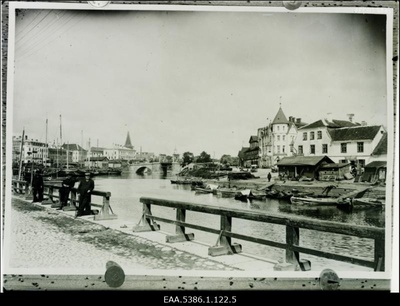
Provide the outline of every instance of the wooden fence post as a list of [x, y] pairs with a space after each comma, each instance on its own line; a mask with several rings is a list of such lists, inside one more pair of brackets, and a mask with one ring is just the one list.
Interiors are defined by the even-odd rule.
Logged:
[[385, 271], [385, 242], [384, 235], [383, 237], [375, 238], [374, 241], [374, 255], [375, 267], [374, 271]]
[[28, 200], [33, 200], [33, 194], [32, 194], [33, 192], [30, 187], [31, 187], [26, 181], [25, 183], [25, 199]]
[[[171, 243], [176, 242], [180, 242], [194, 240], [194, 234], [192, 233], [186, 234], [185, 231], [185, 227], [180, 225], [176, 225], [176, 234], [174, 235], [167, 235], [166, 238], [166, 242], [170, 242]], [[181, 222], [185, 222], [186, 218], [186, 211], [185, 209], [177, 208], [176, 211], [176, 220]]]
[[47, 193], [44, 192], [44, 195], [47, 195], [48, 197], [42, 201], [42, 205], [53, 204], [53, 198], [52, 200], [53, 192], [53, 187], [51, 186], [45, 186], [46, 189], [47, 187]]
[[236, 243], [232, 244], [231, 241], [231, 237], [224, 236], [224, 232], [231, 232], [232, 228], [232, 217], [224, 215], [221, 215], [220, 224], [220, 229], [221, 231], [217, 241], [216, 245], [209, 248], [207, 253], [212, 256], [225, 255], [229, 255], [242, 252], [242, 246]]
[[94, 220], [109, 220], [116, 219], [119, 217], [115, 214], [114, 214], [111, 208], [110, 203], [110, 193], [107, 193], [107, 194], [103, 196], [103, 205], [100, 212], [96, 215], [94, 216]]
[[132, 231], [137, 232], [151, 231], [155, 231], [160, 230], [160, 225], [155, 222], [151, 217], [151, 204], [149, 203], [143, 203], [143, 207], [141, 220], [140, 220], [139, 224], [133, 227]]
[[294, 245], [298, 246], [299, 244], [299, 229], [298, 227], [294, 227], [290, 225], [286, 225], [286, 242], [287, 246], [285, 255], [286, 261], [287, 262], [292, 264], [297, 265], [299, 261], [299, 253], [294, 251], [293, 250], [292, 246]]
[[[57, 188], [58, 192], [58, 196], [56, 195], [54, 195], [54, 191], [53, 191], [52, 195], [53, 205], [52, 203], [51, 208], [61, 208], [61, 204], [60, 193], [59, 195], [60, 190], [61, 189]], [[53, 197], [57, 197], [59, 199], [54, 201]]]

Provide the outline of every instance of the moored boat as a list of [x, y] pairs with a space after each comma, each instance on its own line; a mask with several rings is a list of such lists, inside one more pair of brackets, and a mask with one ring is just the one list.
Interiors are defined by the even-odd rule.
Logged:
[[292, 204], [303, 205], [322, 205], [335, 206], [339, 204], [341, 202], [337, 199], [339, 198], [327, 197], [313, 197], [307, 196], [303, 197], [293, 196], [289, 199]]

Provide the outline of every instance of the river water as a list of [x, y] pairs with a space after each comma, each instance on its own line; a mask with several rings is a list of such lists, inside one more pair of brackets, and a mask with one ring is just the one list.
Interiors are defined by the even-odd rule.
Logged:
[[[198, 194], [190, 190], [190, 185], [177, 185], [170, 182], [172, 174], [163, 175], [159, 173], [140, 175], [130, 172], [119, 176], [95, 177], [96, 190], [111, 192], [110, 204], [114, 213], [118, 215], [121, 225], [128, 224], [137, 224], [140, 220], [142, 212], [140, 197], [151, 197], [196, 203], [215, 206], [255, 211], [270, 212], [274, 214], [303, 216], [323, 220], [328, 220], [350, 224], [383, 227], [385, 219], [385, 211], [375, 209], [366, 209], [350, 212], [346, 212], [333, 207], [317, 207], [295, 206], [283, 201], [268, 199], [261, 201], [244, 202], [229, 198], [225, 198], [210, 194]], [[374, 244], [372, 240], [301, 229], [300, 234], [300, 245], [339, 254], [353, 256], [373, 261], [373, 252]], [[285, 227], [281, 225], [262, 223], [238, 219], [232, 219], [232, 231], [237, 233], [279, 242], [285, 242]], [[284, 250], [240, 240], [231, 240], [242, 245], [243, 252], [278, 261], [284, 261]], [[313, 268], [331, 268], [335, 270], [372, 271], [371, 269], [316, 257], [305, 254], [300, 258], [310, 260]], [[220, 221], [219, 216], [188, 211], [186, 217], [187, 222], [218, 229]], [[194, 233], [196, 240], [214, 245], [218, 239], [217, 235], [187, 228], [186, 233]], [[152, 214], [171, 219], [175, 219], [175, 210], [168, 208], [152, 206]], [[161, 230], [173, 234], [176, 226], [159, 222]], [[94, 203], [101, 204], [101, 197], [91, 197]]]

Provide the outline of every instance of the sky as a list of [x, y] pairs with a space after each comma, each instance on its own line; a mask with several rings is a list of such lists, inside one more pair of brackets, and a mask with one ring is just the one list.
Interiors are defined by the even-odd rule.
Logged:
[[163, 154], [191, 152], [197, 155], [204, 151], [218, 159], [224, 154], [235, 156], [242, 147], [247, 146], [251, 135], [256, 135], [258, 128], [266, 126], [274, 117], [281, 106], [286, 116], [293, 116], [309, 123], [325, 118], [329, 112], [336, 119], [347, 120], [347, 114], [353, 113], [355, 121], [387, 125], [387, 103], [385, 33], [385, 15], [307, 13], [237, 12], [65, 10], [43, 10], [29, 9], [20, 11], [16, 19], [13, 118], [13, 135], [21, 135], [24, 128], [27, 136], [40, 141], [71, 143], [107, 147], [124, 144], [128, 131], [135, 150]]

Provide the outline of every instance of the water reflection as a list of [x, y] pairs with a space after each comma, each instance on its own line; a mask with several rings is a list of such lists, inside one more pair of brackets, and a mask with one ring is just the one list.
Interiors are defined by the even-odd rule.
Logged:
[[[190, 185], [183, 185], [171, 184], [170, 179], [173, 176], [169, 173], [158, 172], [160, 173], [144, 173], [140, 175], [133, 173], [126, 173], [119, 177], [95, 177], [96, 190], [111, 191], [111, 205], [121, 223], [126, 222], [130, 224], [139, 222], [142, 212], [142, 205], [139, 197], [152, 197], [230, 208], [264, 212], [286, 216], [302, 216], [322, 220], [326, 220], [350, 224], [383, 227], [385, 219], [385, 212], [379, 209], [365, 209], [349, 212], [340, 210], [333, 206], [321, 207], [291, 205], [287, 202], [271, 199], [247, 201], [244, 202], [211, 194], [197, 194], [191, 190]], [[322, 249], [345, 255], [355, 256], [370, 259], [373, 241], [369, 240], [306, 230], [301, 230], [301, 243], [314, 249]], [[274, 241], [285, 242], [285, 228], [281, 225], [263, 223], [238, 219], [233, 219], [233, 232]], [[238, 241], [246, 252], [278, 260], [284, 260], [284, 250], [244, 241]], [[218, 216], [201, 213], [189, 212], [187, 216], [187, 222], [214, 228], [218, 228], [220, 220]], [[198, 240], [211, 244], [216, 244], [216, 235], [190, 229]], [[166, 218], [175, 218], [175, 211], [167, 208], [154, 206], [152, 208], [153, 213]], [[306, 256], [306, 258], [312, 258], [314, 266], [327, 264], [325, 259]], [[168, 232], [175, 232], [175, 227], [170, 224], [161, 224], [161, 230]]]

